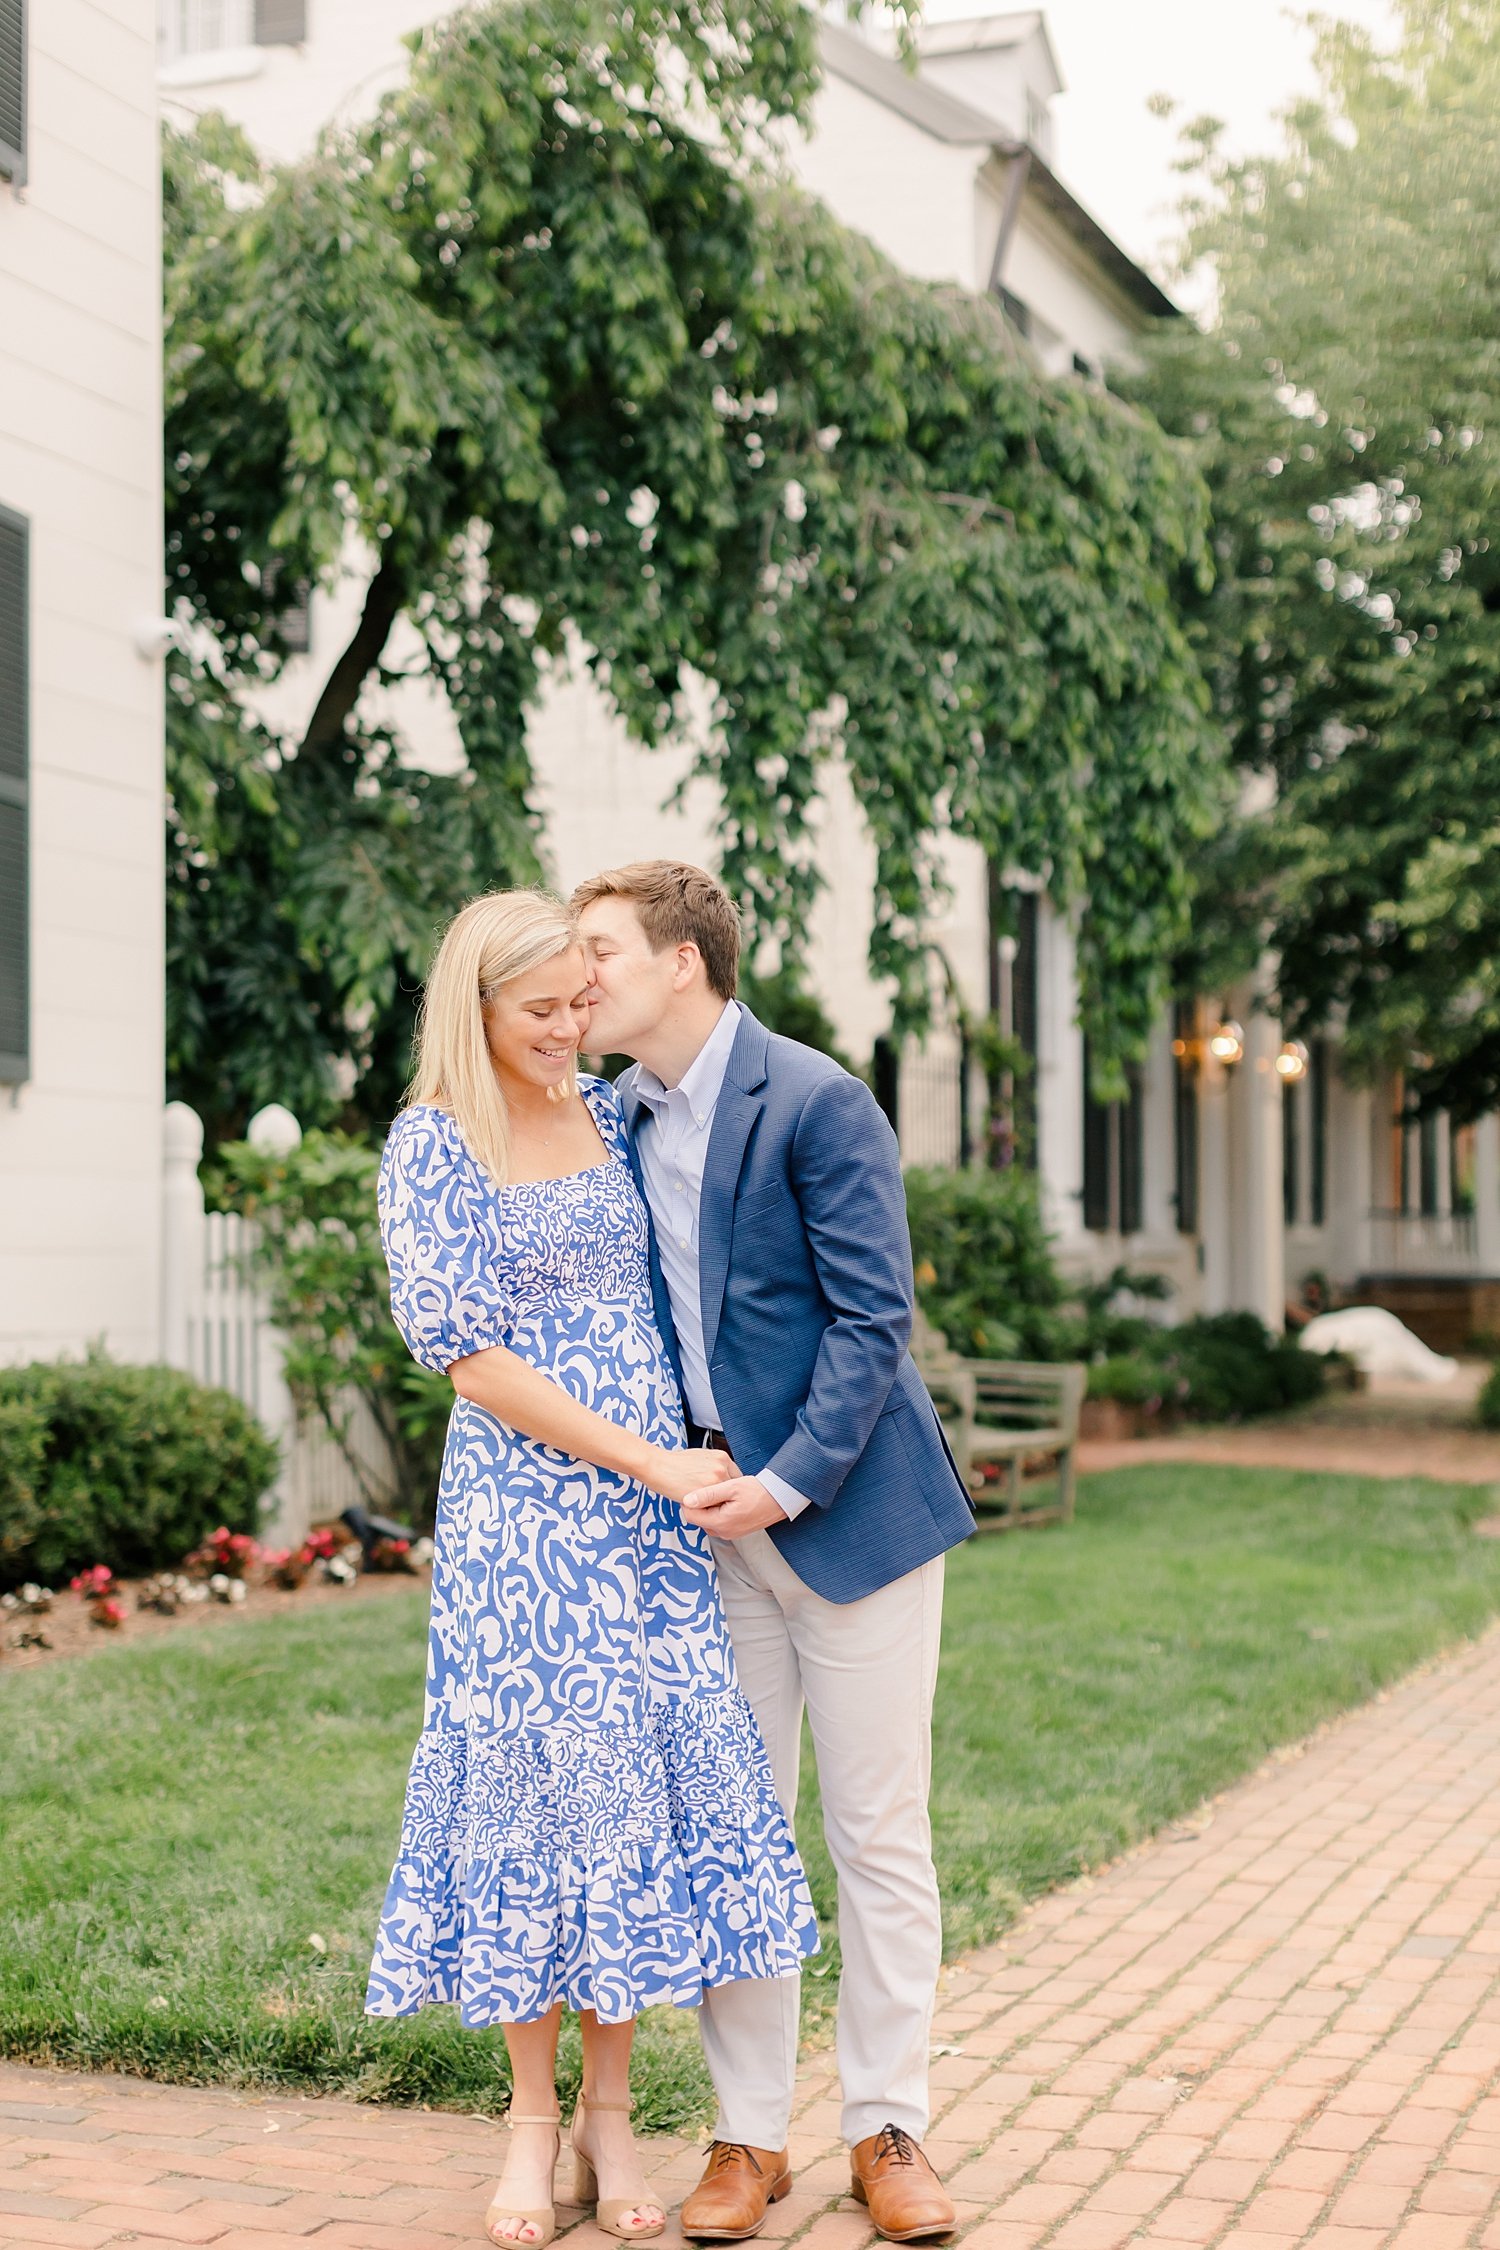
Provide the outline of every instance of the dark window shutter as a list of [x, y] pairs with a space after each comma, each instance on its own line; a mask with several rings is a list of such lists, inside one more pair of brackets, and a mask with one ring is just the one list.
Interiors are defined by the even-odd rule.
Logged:
[[1197, 1065], [1195, 1050], [1196, 1008], [1194, 1001], [1177, 1001], [1174, 1012], [1174, 1036], [1179, 1051], [1176, 1061], [1174, 1095], [1175, 1183], [1176, 1223], [1180, 1232], [1196, 1235], [1199, 1223], [1199, 1127]]
[[1439, 1128], [1437, 1115], [1428, 1112], [1420, 1120], [1418, 1129], [1419, 1185], [1420, 1213], [1425, 1216], [1437, 1215], [1439, 1206], [1438, 1187]]
[[1329, 1052], [1327, 1040], [1319, 1039], [1313, 1045], [1311, 1056], [1310, 1087], [1309, 1217], [1312, 1224], [1320, 1227], [1325, 1223], [1326, 1201], [1329, 1082]]
[[1299, 1187], [1301, 1167], [1301, 1087], [1294, 1082], [1283, 1086], [1283, 1222], [1288, 1226], [1297, 1225], [1299, 1218]]
[[255, 0], [255, 43], [261, 45], [298, 45], [305, 41], [307, 34], [307, 0]]
[[875, 1040], [872, 1061], [873, 1092], [878, 1104], [894, 1131], [899, 1131], [900, 1054], [898, 1042], [887, 1035], [882, 1035]]
[[1144, 1214], [1143, 1182], [1144, 1092], [1139, 1073], [1131, 1070], [1128, 1097], [1117, 1106], [1119, 1163], [1119, 1227], [1122, 1234], [1136, 1234], [1142, 1229]]
[[1084, 1150], [1083, 1215], [1085, 1227], [1093, 1231], [1108, 1231], [1112, 1221], [1111, 1162], [1114, 1145], [1114, 1121], [1112, 1107], [1095, 1101], [1089, 1086], [1091, 1062], [1088, 1045], [1085, 1040], [1083, 1062], [1085, 1080], [1084, 1103]]
[[26, 55], [26, 0], [0, 0], [0, 176], [18, 188], [26, 182], [26, 112], [27, 78]]
[[25, 519], [0, 507], [0, 1083], [15, 1085], [29, 1077], [29, 941], [28, 822], [29, 746], [28, 615], [28, 526]]

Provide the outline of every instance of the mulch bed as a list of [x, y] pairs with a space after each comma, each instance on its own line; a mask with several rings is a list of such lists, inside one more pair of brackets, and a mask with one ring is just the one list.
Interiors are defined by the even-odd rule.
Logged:
[[[352, 1603], [378, 1599], [429, 1581], [427, 1569], [409, 1573], [366, 1572], [348, 1586], [314, 1578], [295, 1590], [250, 1583], [244, 1602], [231, 1606], [212, 1600], [196, 1603], [171, 1616], [135, 1608], [137, 1581], [120, 1581], [118, 1590], [128, 1613], [124, 1622], [112, 1630], [94, 1624], [88, 1603], [65, 1588], [56, 1593], [51, 1611], [37, 1617], [6, 1613], [0, 1625], [0, 1679], [23, 1669], [150, 1638], [222, 1627], [286, 1613], [346, 1608]], [[44, 1648], [19, 1646], [23, 1634], [40, 1632], [51, 1645]]]

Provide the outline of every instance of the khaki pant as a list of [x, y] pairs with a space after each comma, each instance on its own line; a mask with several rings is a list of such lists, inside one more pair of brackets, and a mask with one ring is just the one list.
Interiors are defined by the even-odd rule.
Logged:
[[[795, 1812], [803, 1708], [808, 1712], [821, 1790], [825, 1833], [838, 1878], [838, 1926], [842, 1955], [837, 2030], [844, 2138], [852, 2145], [892, 2122], [920, 2139], [927, 2132], [930, 2023], [941, 1953], [941, 1919], [928, 1812], [931, 1713], [938, 1657], [944, 1565], [941, 1557], [859, 1601], [833, 1604], [803, 1585], [764, 1531], [735, 1542], [713, 1541], [740, 1680], [764, 1735], [779, 1795], [790, 1817]], [[786, 2143], [795, 2082], [800, 1979], [795, 1977], [724, 1985], [706, 1994], [699, 2019], [704, 2050], [719, 2098], [716, 2137], [779, 2151]]]

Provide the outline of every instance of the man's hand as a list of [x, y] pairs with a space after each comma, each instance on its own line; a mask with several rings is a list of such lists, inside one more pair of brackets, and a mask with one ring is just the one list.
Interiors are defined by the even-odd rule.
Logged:
[[742, 1475], [689, 1493], [681, 1505], [684, 1519], [716, 1538], [734, 1540], [788, 1519], [783, 1507], [757, 1478]]

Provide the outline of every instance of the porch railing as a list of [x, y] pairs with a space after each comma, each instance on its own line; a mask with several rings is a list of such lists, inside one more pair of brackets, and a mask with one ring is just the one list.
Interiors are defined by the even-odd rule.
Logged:
[[1375, 1208], [1369, 1213], [1371, 1270], [1375, 1272], [1459, 1276], [1479, 1271], [1476, 1219], [1472, 1213], [1423, 1214]]

